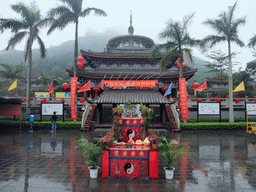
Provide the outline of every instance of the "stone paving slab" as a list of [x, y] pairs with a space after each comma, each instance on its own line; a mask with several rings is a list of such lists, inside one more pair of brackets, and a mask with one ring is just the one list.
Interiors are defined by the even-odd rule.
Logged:
[[85, 163], [80, 149], [74, 148], [76, 141], [81, 138], [86, 138], [92, 141], [92, 134], [78, 131], [58, 130], [56, 135], [51, 134], [49, 131], [43, 130], [32, 133], [24, 132], [5, 132], [0, 134], [0, 191], [7, 192], [18, 192], [22, 191], [43, 192], [94, 191], [112, 191], [137, 192], [164, 191], [208, 192], [244, 191], [249, 192], [256, 191], [256, 136], [247, 134], [243, 131], [183, 131], [179, 133], [169, 133], [167, 138], [176, 140], [180, 142], [187, 142], [190, 147], [189, 151], [188, 160], [184, 162], [180, 158], [180, 167], [175, 170], [174, 180], [165, 180], [163, 170], [164, 164], [160, 159], [159, 164], [159, 179], [141, 180], [112, 180], [101, 177], [101, 170], [97, 179], [90, 179], [89, 174], [88, 167]]

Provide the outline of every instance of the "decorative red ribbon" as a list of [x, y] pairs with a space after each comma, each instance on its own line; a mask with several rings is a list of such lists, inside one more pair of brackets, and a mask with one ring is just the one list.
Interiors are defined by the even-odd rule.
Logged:
[[77, 83], [78, 77], [71, 77], [71, 119], [78, 119], [77, 114], [77, 113], [75, 105], [76, 99], [76, 95]]
[[188, 114], [188, 108], [187, 95], [186, 80], [185, 78], [179, 78], [179, 83], [180, 95], [181, 111], [182, 120], [186, 120], [189, 119]]

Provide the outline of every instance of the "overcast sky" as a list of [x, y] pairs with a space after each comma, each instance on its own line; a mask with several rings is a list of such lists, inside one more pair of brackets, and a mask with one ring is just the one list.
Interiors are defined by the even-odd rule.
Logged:
[[[126, 35], [128, 34], [128, 30], [130, 17], [130, 11], [132, 11], [134, 35], [139, 35], [146, 36], [152, 39], [157, 43], [164, 43], [163, 41], [159, 41], [158, 35], [165, 28], [168, 21], [170, 19], [181, 21], [184, 16], [195, 12], [194, 18], [189, 26], [189, 32], [191, 37], [200, 39], [210, 34], [216, 34], [210, 27], [202, 24], [207, 18], [214, 19], [223, 11], [227, 11], [229, 6], [233, 6], [236, 0], [216, 0], [212, 1], [204, 0], [178, 0], [180, 1], [164, 0], [153, 1], [147, 0], [129, 0], [125, 1], [121, 0], [98, 0], [88, 1], [84, 0], [83, 8], [92, 7], [98, 8], [103, 10], [109, 15], [106, 17], [95, 16], [94, 14], [84, 18], [80, 18], [79, 23], [79, 36], [83, 36], [87, 32], [92, 32], [96, 35], [108, 31], [116, 31]], [[241, 40], [247, 45], [249, 40], [256, 32], [256, 0], [238, 0], [237, 8], [235, 12], [235, 18], [240, 18], [246, 16], [246, 24], [238, 29], [238, 34]], [[47, 47], [58, 45], [66, 41], [74, 40], [74, 29], [75, 25], [71, 24], [61, 31], [57, 30], [48, 36], [46, 35], [47, 29], [42, 30], [40, 35]], [[20, 2], [30, 6], [31, 0], [0, 0], [0, 18], [19, 18], [19, 15], [14, 12], [10, 7], [10, 5]], [[241, 67], [245, 68], [246, 63], [253, 60], [252, 49], [246, 48], [242, 48], [232, 43], [232, 51], [240, 53], [235, 60], [242, 64], [235, 66], [235, 70]], [[45, 17], [47, 12], [51, 9], [62, 3], [57, 0], [35, 0], [36, 3], [40, 10], [43, 17]], [[7, 47], [8, 40], [11, 36], [10, 31], [6, 30], [3, 34], [0, 34], [0, 51]], [[193, 48], [193, 55], [202, 59], [206, 59], [202, 52], [195, 48]], [[227, 53], [227, 43], [222, 43], [217, 46], [215, 46], [213, 50], [221, 49], [225, 53]], [[24, 50], [25, 44], [22, 42], [15, 48], [19, 50]], [[37, 43], [35, 43], [33, 48], [38, 48]]]

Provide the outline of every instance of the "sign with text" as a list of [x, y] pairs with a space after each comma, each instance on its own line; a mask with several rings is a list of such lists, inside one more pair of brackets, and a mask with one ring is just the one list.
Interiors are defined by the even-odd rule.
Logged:
[[180, 95], [181, 111], [182, 120], [186, 120], [189, 119], [188, 114], [188, 109], [187, 94], [186, 79], [184, 78], [179, 78], [179, 83]]
[[45, 98], [49, 98], [49, 93], [47, 92], [34, 92], [35, 97], [38, 99]]
[[219, 115], [220, 113], [220, 103], [216, 102], [218, 103], [214, 102], [216, 103], [199, 102], [201, 103], [198, 103], [198, 114], [201, 115]]
[[57, 98], [61, 98], [70, 97], [71, 95], [71, 93], [69, 92], [55, 92], [56, 99]]
[[42, 103], [42, 107], [41, 109], [42, 111], [42, 115], [53, 115], [53, 112], [56, 112], [56, 115], [61, 115], [65, 114], [63, 112], [63, 102], [59, 103], [54, 103], [50, 102], [52, 103]]
[[104, 87], [105, 84], [107, 87], [125, 87], [129, 86], [136, 87], [145, 87], [143, 88], [152, 87], [156, 87], [156, 83], [158, 83], [158, 80], [119, 80], [121, 81], [117, 80], [102, 80], [101, 83], [101, 87]]
[[246, 105], [247, 115], [256, 115], [256, 103], [247, 103], [246, 101]]

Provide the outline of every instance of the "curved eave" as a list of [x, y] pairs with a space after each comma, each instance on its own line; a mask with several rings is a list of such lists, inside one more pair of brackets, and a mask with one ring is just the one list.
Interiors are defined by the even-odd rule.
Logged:
[[147, 40], [152, 42], [154, 46], [154, 42], [153, 39], [149, 38], [145, 36], [135, 35], [121, 35], [123, 36], [118, 36], [111, 38], [108, 42], [109, 44], [112, 40], [113, 41], [124, 38], [139, 38]]
[[[121, 71], [119, 71], [115, 73], [113, 71], [94, 69], [87, 70], [85, 69], [79, 69], [78, 72], [78, 76], [93, 79], [99, 79], [103, 78], [107, 79], [118, 80], [116, 79], [122, 80], [122, 78], [126, 77], [127, 79], [131, 78], [141, 80], [146, 79], [144, 78], [151, 79], [156, 79], [154, 78], [163, 79], [170, 79], [177, 78], [179, 77], [178, 72], [175, 71], [171, 73], [170, 71], [166, 71], [161, 73], [157, 71], [147, 71], [143, 70], [145, 74], [142, 74], [141, 69], [139, 72], [138, 70], [134, 71], [130, 71], [130, 74], [127, 70]], [[197, 71], [196, 69], [193, 70], [185, 71], [184, 70], [183, 75], [185, 78], [189, 78], [194, 75]], [[73, 73], [73, 67], [69, 68], [67, 68], [66, 70], [72, 77]]]
[[129, 101], [134, 104], [138, 104], [142, 103], [147, 104], [172, 104], [175, 102], [166, 98], [157, 91], [150, 89], [110, 89], [105, 91], [96, 98], [93, 102], [99, 104], [99, 103], [104, 104], [112, 103], [121, 104], [125, 103]]
[[[102, 52], [89, 52], [82, 50], [80, 50], [80, 52], [83, 56], [87, 56], [95, 58], [110, 58], [108, 59], [115, 58], [142, 58], [149, 59], [149, 55], [145, 56], [128, 55], [122, 56], [118, 56], [109, 54], [107, 55]], [[164, 56], [157, 56], [154, 58], [161, 58]]]

